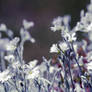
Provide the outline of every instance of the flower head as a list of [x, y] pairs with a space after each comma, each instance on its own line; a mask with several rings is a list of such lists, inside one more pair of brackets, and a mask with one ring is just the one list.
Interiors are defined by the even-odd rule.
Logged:
[[32, 37], [28, 31], [23, 29], [22, 27], [20, 31], [21, 38], [23, 41], [27, 41], [28, 40], [32, 42], [33, 43], [35, 43], [35, 39]]
[[52, 23], [53, 27], [51, 27], [51, 30], [54, 32], [58, 30], [62, 30], [63, 26], [62, 25], [62, 19], [63, 21], [62, 17], [58, 17], [54, 19]]
[[27, 76], [26, 74], [26, 79], [33, 79], [39, 77], [39, 72], [40, 74], [39, 67], [35, 67], [35, 68], [28, 72]]
[[31, 69], [35, 67], [38, 61], [38, 60], [35, 59], [35, 60], [29, 62], [29, 66]]
[[15, 59], [14, 55], [7, 55], [9, 56], [5, 56], [5, 60], [8, 60], [6, 61], [11, 62], [15, 60]]
[[0, 72], [0, 82], [3, 82], [1, 83], [5, 82], [12, 77], [9, 73], [9, 70], [8, 69], [2, 72]]
[[65, 42], [61, 42], [60, 41], [59, 46], [62, 51], [65, 51], [69, 49], [68, 44]]
[[30, 21], [32, 22], [26, 21], [28, 20], [23, 20], [23, 25], [25, 29], [29, 29], [29, 28], [34, 26], [34, 22]]
[[57, 44], [53, 44], [50, 49], [50, 53], [58, 53], [59, 51], [58, 46], [57, 48]]
[[17, 37], [16, 37], [7, 44], [6, 45], [6, 50], [9, 51], [14, 51], [17, 47], [17, 45], [20, 39]]
[[0, 31], [5, 31], [3, 32], [7, 31], [7, 28], [5, 24], [1, 24], [0, 27]]
[[75, 41], [76, 41], [77, 37], [76, 39], [76, 33], [75, 32], [73, 33], [68, 33], [68, 32], [63, 35], [63, 36], [66, 40], [70, 42]]

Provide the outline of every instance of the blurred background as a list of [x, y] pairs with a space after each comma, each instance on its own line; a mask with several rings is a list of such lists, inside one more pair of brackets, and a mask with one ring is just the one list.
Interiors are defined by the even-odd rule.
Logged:
[[59, 32], [55, 32], [55, 33], [50, 30], [51, 23], [53, 19], [54, 18], [58, 16], [71, 15], [71, 28], [76, 25], [76, 22], [80, 20], [80, 11], [83, 9], [85, 9], [86, 12], [86, 7], [89, 2], [89, 0], [0, 0], [0, 23], [5, 23], [8, 27], [10, 29], [14, 30], [15, 36], [19, 36], [19, 31], [22, 25], [22, 20], [25, 19], [29, 21], [34, 21], [35, 25], [34, 27], [29, 30], [31, 35], [36, 39], [36, 43], [32, 44], [28, 42], [25, 43], [24, 58], [25, 60], [29, 61], [35, 59], [39, 59], [37, 60], [42, 61], [42, 56], [44, 56], [49, 59], [50, 57], [54, 57], [50, 54], [49, 53], [49, 49], [52, 44], [57, 42], [57, 41], [61, 39]]

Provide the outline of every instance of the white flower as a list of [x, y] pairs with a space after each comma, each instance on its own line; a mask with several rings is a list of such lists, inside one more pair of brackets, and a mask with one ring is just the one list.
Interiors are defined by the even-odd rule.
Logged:
[[9, 51], [14, 51], [16, 48], [17, 47], [11, 44], [7, 44], [6, 46], [6, 50]]
[[21, 38], [23, 41], [27, 41], [28, 40], [32, 42], [33, 43], [35, 43], [35, 39], [30, 35], [30, 33], [22, 28], [21, 28], [20, 32]]
[[7, 31], [7, 28], [5, 24], [1, 24], [0, 27], [0, 31]]
[[50, 53], [58, 53], [59, 51], [58, 46], [57, 48], [57, 44], [53, 44], [50, 49]]
[[10, 62], [15, 60], [15, 59], [14, 55], [9, 55], [4, 57], [5, 59], [6, 60]]
[[75, 92], [83, 92], [84, 88], [83, 90], [78, 83], [75, 83], [75, 90], [74, 88]]
[[50, 66], [49, 72], [52, 73], [54, 72], [55, 68], [52, 66]]
[[39, 77], [39, 72], [40, 74], [39, 69], [39, 67], [35, 67], [35, 68], [28, 72], [27, 76], [26, 74], [26, 79], [33, 79]]
[[33, 43], [35, 43], [35, 39], [31, 37], [30, 41]]
[[29, 62], [29, 66], [31, 69], [35, 67], [38, 61], [38, 60], [35, 59], [35, 60]]
[[5, 51], [6, 50], [6, 46], [9, 42], [9, 39], [7, 39], [3, 38], [5, 39], [0, 39], [0, 50], [4, 50]]
[[92, 61], [92, 51], [91, 51], [87, 53], [87, 57], [86, 58], [88, 62]]
[[45, 62], [42, 62], [39, 66], [40, 71], [43, 75], [46, 70], [47, 72], [47, 67]]
[[84, 17], [85, 13], [84, 14], [84, 10], [81, 10], [80, 15], [80, 17]]
[[9, 70], [4, 70], [6, 71], [0, 72], [0, 82], [2, 82], [2, 83], [6, 81], [12, 77], [9, 73]]
[[88, 70], [92, 70], [92, 62], [88, 63], [86, 65]]
[[19, 43], [19, 39], [20, 38], [16, 37], [7, 44], [6, 45], [6, 50], [9, 51], [14, 51], [17, 47], [18, 41]]
[[64, 25], [68, 25], [70, 20], [71, 20], [71, 17], [68, 15], [64, 16], [63, 19]]
[[62, 17], [58, 17], [54, 19], [52, 23], [53, 27], [51, 27], [51, 30], [54, 32], [58, 30], [62, 30], [63, 26], [62, 25], [62, 19], [63, 21]]
[[9, 39], [5, 39], [4, 37], [4, 39], [0, 39], [0, 50], [5, 51], [14, 51], [16, 49], [18, 41], [19, 41], [19, 38], [15, 37], [14, 39], [10, 41]]
[[60, 41], [59, 46], [62, 51], [65, 51], [69, 49], [68, 44], [65, 42], [61, 42]]
[[18, 62], [20, 61], [17, 61], [12, 63], [12, 67], [15, 69], [20, 67], [22, 65]]
[[92, 12], [92, 0], [89, 1], [91, 1], [89, 5], [87, 7], [88, 11], [91, 12]]
[[86, 29], [86, 32], [88, 32], [92, 31], [92, 22], [91, 22]]
[[73, 33], [65, 33], [63, 37], [70, 42], [75, 41], [76, 41], [77, 37], [76, 39], [76, 33], [75, 32]]
[[23, 25], [25, 29], [29, 29], [29, 28], [34, 26], [34, 24], [31, 20], [31, 22], [26, 21], [28, 20], [23, 20]]

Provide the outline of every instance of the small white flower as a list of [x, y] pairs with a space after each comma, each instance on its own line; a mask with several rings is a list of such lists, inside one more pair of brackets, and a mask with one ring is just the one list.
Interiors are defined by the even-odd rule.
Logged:
[[20, 31], [21, 38], [23, 41], [27, 41], [28, 40], [32, 42], [33, 43], [35, 43], [35, 39], [32, 37], [28, 31], [23, 29], [22, 27]]
[[6, 46], [6, 50], [9, 51], [14, 51], [16, 48], [17, 47], [11, 44], [7, 44]]
[[9, 51], [14, 51], [17, 47], [18, 41], [19, 43], [19, 39], [20, 38], [16, 37], [7, 44], [6, 45], [6, 50]]
[[87, 32], [92, 31], [92, 23], [90, 23], [87, 28], [86, 27]]
[[52, 73], [54, 72], [55, 68], [52, 66], [50, 66], [49, 72]]
[[34, 26], [34, 24], [31, 20], [31, 22], [26, 21], [28, 20], [23, 20], [23, 25], [25, 29], [29, 29], [29, 28]]
[[39, 67], [35, 67], [35, 68], [28, 72], [27, 76], [26, 74], [26, 79], [33, 79], [39, 77], [39, 72], [40, 74], [39, 69]]
[[35, 59], [35, 60], [29, 62], [29, 66], [31, 69], [35, 67], [38, 61], [38, 60]]
[[91, 62], [87, 64], [86, 63], [87, 69], [92, 71], [92, 62]]
[[65, 42], [61, 42], [59, 45], [60, 49], [63, 51], [65, 51], [69, 49], [68, 44]]
[[59, 51], [58, 46], [57, 48], [57, 44], [53, 44], [50, 49], [50, 53], [58, 53]]
[[4, 70], [6, 71], [0, 72], [0, 82], [2, 82], [2, 83], [6, 81], [12, 77], [9, 73], [9, 70]]
[[87, 57], [86, 58], [88, 62], [92, 61], [92, 51], [91, 51], [87, 53]]
[[12, 63], [12, 67], [15, 69], [20, 67], [22, 65], [18, 62], [20, 61], [17, 61]]
[[80, 17], [84, 17], [85, 13], [84, 10], [81, 10]]
[[89, 1], [91, 1], [90, 5], [87, 6], [88, 11], [91, 12], [92, 12], [92, 0]]
[[0, 27], [0, 31], [7, 31], [7, 28], [5, 24], [1, 24]]
[[64, 34], [64, 38], [70, 42], [75, 41], [76, 41], [77, 37], [76, 39], [76, 33], [75, 32], [73, 33], [66, 33]]
[[35, 43], [35, 39], [33, 38], [32, 38], [29, 40], [33, 43]]
[[62, 30], [63, 26], [62, 25], [62, 19], [63, 21], [62, 17], [58, 17], [54, 19], [52, 23], [53, 27], [51, 27], [51, 30], [54, 32], [58, 30]]
[[64, 25], [68, 25], [70, 20], [71, 20], [71, 17], [68, 15], [64, 16], [63, 19]]
[[7, 39], [3, 38], [5, 39], [0, 39], [0, 50], [5, 51], [6, 50], [6, 46], [9, 42], [9, 39]]
[[78, 83], [75, 83], [75, 90], [74, 88], [75, 92], [81, 92], [85, 89], [82, 89]]
[[9, 55], [4, 57], [5, 59], [6, 60], [10, 62], [10, 61], [14, 61], [15, 59], [14, 55]]
[[47, 67], [45, 62], [42, 62], [39, 66], [40, 71], [43, 75], [46, 70], [47, 72]]

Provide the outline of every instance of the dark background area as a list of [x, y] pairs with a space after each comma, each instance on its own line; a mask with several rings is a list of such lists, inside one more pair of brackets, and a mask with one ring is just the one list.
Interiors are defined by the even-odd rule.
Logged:
[[24, 59], [28, 61], [30, 60], [37, 59], [41, 61], [42, 60], [42, 56], [49, 58], [51, 57], [49, 53], [49, 49], [52, 44], [57, 42], [57, 41], [61, 39], [59, 32], [53, 33], [55, 32], [50, 31], [51, 21], [52, 23], [53, 18], [57, 17], [58, 16], [63, 16], [68, 14], [71, 15], [71, 27], [73, 27], [80, 18], [80, 11], [83, 9], [85, 9], [86, 12], [86, 6], [88, 5], [89, 1], [90, 0], [0, 0], [0, 23], [5, 23], [8, 27], [10, 29], [14, 30], [15, 35], [18, 36], [20, 28], [21, 28], [22, 24], [22, 20], [25, 19], [29, 20], [30, 21], [34, 21], [35, 25], [34, 28], [33, 28], [29, 30], [32, 36], [36, 39], [36, 43], [34, 44], [32, 44], [28, 42], [25, 43]]

